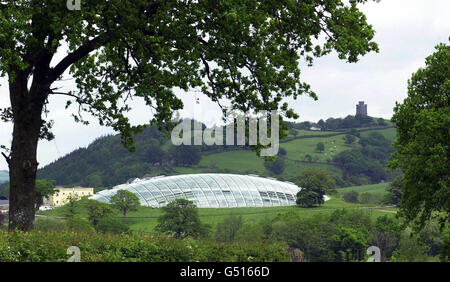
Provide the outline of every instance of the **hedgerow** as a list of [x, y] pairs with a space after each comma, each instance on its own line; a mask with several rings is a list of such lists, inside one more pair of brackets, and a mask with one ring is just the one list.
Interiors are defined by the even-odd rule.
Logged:
[[251, 244], [245, 243], [236, 243], [232, 244], [215, 242], [211, 240], [177, 239], [162, 236], [133, 234], [105, 234], [97, 232], [77, 232], [66, 230], [58, 231], [48, 231], [16, 232], [9, 233], [5, 231], [0, 231], [0, 262], [63, 262], [68, 260], [67, 249], [71, 246], [79, 247], [81, 254], [81, 262], [214, 262], [220, 261], [227, 262], [271, 262], [288, 261], [288, 255], [285, 251], [285, 245], [276, 243], [272, 244], [255, 243]]

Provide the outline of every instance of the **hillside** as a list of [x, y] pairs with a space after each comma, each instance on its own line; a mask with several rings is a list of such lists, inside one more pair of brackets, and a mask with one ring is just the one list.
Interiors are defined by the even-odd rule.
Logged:
[[[130, 153], [122, 146], [119, 135], [101, 137], [86, 148], [80, 148], [39, 170], [38, 178], [55, 179], [58, 185], [82, 185], [98, 187], [109, 187], [126, 182], [130, 178], [141, 177], [147, 174], [154, 175], [169, 175], [186, 173], [219, 172], [247, 174], [257, 174], [263, 176], [270, 176], [285, 180], [293, 180], [303, 170], [309, 167], [314, 167], [326, 170], [339, 180], [337, 185], [344, 186], [377, 183], [370, 180], [361, 179], [366, 172], [356, 171], [354, 178], [349, 178], [345, 164], [338, 164], [333, 161], [340, 153], [354, 151], [362, 137], [367, 139], [371, 132], [378, 132], [386, 139], [384, 143], [392, 143], [395, 136], [395, 129], [388, 124], [383, 126], [375, 125], [355, 129], [337, 129], [333, 131], [313, 131], [291, 127], [289, 134], [284, 140], [280, 140], [280, 147], [287, 153], [282, 157], [285, 163], [282, 174], [274, 174], [266, 169], [264, 159], [257, 157], [256, 153], [246, 148], [235, 146], [201, 146], [197, 153], [198, 146], [184, 146], [185, 152], [180, 152], [183, 148], [174, 147], [171, 143], [169, 138], [165, 136], [154, 127], [150, 127], [135, 137], [136, 153]], [[199, 154], [198, 160], [180, 164], [178, 160], [180, 154], [191, 156]], [[351, 144], [345, 144], [344, 137], [351, 130], [355, 136], [355, 141]], [[323, 142], [325, 149], [321, 152], [317, 151], [316, 147], [319, 142]], [[376, 166], [385, 166], [385, 157], [381, 160], [376, 162]], [[365, 148], [373, 147], [371, 151], [380, 149], [377, 147], [369, 146]], [[343, 177], [350, 180], [342, 181]]]
[[2, 171], [4, 170], [0, 171], [0, 183], [3, 183], [8, 181], [9, 179], [9, 172], [7, 171]]

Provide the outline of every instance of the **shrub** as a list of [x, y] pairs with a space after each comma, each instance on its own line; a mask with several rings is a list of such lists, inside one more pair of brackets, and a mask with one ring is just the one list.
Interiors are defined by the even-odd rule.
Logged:
[[67, 219], [65, 223], [65, 225], [66, 229], [79, 232], [91, 232], [95, 230], [90, 224], [88, 221], [82, 218], [75, 216], [75, 217]]
[[81, 262], [214, 262], [280, 262], [289, 260], [285, 244], [276, 243], [272, 244], [262, 243], [218, 243], [210, 240], [178, 239], [170, 238], [165, 236], [117, 234], [106, 234], [94, 232], [87, 233], [62, 230], [64, 231], [34, 231], [26, 233], [18, 231], [13, 233], [0, 231], [0, 262], [64, 262], [68, 260], [67, 247], [76, 246], [81, 250]]
[[358, 203], [359, 193], [356, 191], [351, 190], [353, 191], [344, 192], [343, 197], [344, 201], [351, 203]]
[[106, 217], [99, 220], [96, 226], [96, 230], [105, 233], [116, 233], [116, 234], [129, 232], [129, 227], [123, 223], [122, 222], [119, 218], [110, 217]]
[[65, 228], [65, 224], [64, 220], [60, 219], [52, 218], [37, 218], [35, 221], [35, 229], [41, 231], [60, 231], [64, 229]]

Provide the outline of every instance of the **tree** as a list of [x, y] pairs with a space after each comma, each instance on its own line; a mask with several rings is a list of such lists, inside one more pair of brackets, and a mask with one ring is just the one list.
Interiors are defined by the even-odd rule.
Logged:
[[356, 137], [353, 135], [347, 134], [344, 136], [345, 144], [352, 144], [354, 141], [355, 143]]
[[194, 237], [205, 236], [208, 232], [208, 226], [204, 225], [200, 222], [196, 205], [191, 201], [184, 199], [176, 199], [160, 209], [165, 213], [158, 218], [158, 224], [155, 229], [160, 232], [172, 235], [176, 238]]
[[111, 216], [113, 214], [113, 210], [109, 204], [103, 203], [95, 200], [89, 199], [88, 199], [86, 204], [85, 206], [88, 212], [88, 219], [94, 227], [96, 229], [97, 225], [101, 219]]
[[45, 198], [47, 198], [57, 192], [54, 188], [55, 188], [55, 183], [57, 182], [53, 180], [49, 180], [43, 179], [41, 180], [36, 180], [36, 210], [39, 210], [40, 206], [42, 206], [44, 197]]
[[320, 152], [323, 152], [325, 150], [325, 146], [323, 142], [318, 142], [316, 146], [316, 150]]
[[399, 206], [401, 201], [402, 195], [402, 190], [401, 186], [402, 182], [402, 176], [398, 176], [390, 183], [386, 190], [387, 192], [383, 201], [384, 203], [388, 205]]
[[95, 173], [92, 173], [86, 177], [86, 182], [87, 186], [95, 188], [100, 187], [102, 186], [103, 182], [102, 183], [102, 178], [99, 174]]
[[323, 196], [325, 195], [325, 191], [321, 188], [302, 188], [297, 194], [296, 204], [300, 206], [300, 207], [309, 208], [317, 206], [323, 204], [324, 202]]
[[275, 160], [266, 160], [264, 163], [265, 168], [271, 172], [278, 175], [283, 173], [283, 172], [285, 168], [285, 162], [283, 158], [281, 157], [276, 157]]
[[386, 126], [387, 124], [383, 118], [379, 118], [377, 121], [377, 124], [381, 126]]
[[173, 150], [174, 151], [173, 155], [175, 159], [175, 163], [178, 165], [186, 166], [190, 166], [195, 165], [199, 163], [202, 157], [201, 154], [201, 150], [199, 146], [181, 145], [179, 146], [175, 146]]
[[132, 211], [136, 211], [140, 204], [139, 198], [133, 193], [129, 191], [125, 190], [119, 190], [115, 195], [111, 197], [110, 202], [111, 204], [123, 214], [123, 219], [124, 225], [126, 222], [126, 216], [127, 212]]
[[345, 192], [343, 193], [343, 197], [344, 201], [351, 203], [358, 203], [359, 201], [359, 193], [357, 191], [351, 190], [352, 191]]
[[396, 150], [393, 154], [390, 164], [391, 168], [398, 168], [403, 172], [402, 189], [402, 196], [399, 214], [409, 222], [414, 222], [419, 231], [434, 212], [440, 212], [441, 223], [450, 222], [450, 180], [449, 176], [450, 166], [450, 134], [449, 130], [450, 126], [450, 45], [442, 44], [436, 46], [436, 52], [426, 58], [426, 67], [420, 69], [414, 73], [408, 83], [408, 96], [401, 104], [397, 103], [394, 109], [392, 120], [395, 124], [397, 129], [397, 137], [393, 143]]
[[327, 171], [321, 169], [315, 168], [308, 168], [303, 170], [297, 178], [296, 184], [300, 187], [307, 188], [316, 189], [314, 188], [319, 188], [325, 191], [325, 193], [334, 193], [335, 191], [336, 184], [335, 180], [331, 177]]
[[78, 212], [77, 207], [78, 209], [78, 205], [77, 204], [80, 199], [78, 196], [74, 195], [71, 195], [67, 197], [67, 202], [65, 205], [66, 208], [65, 215], [69, 220], [75, 218]]
[[218, 241], [233, 243], [238, 232], [243, 225], [243, 221], [242, 216], [236, 217], [238, 216], [230, 216], [226, 218], [221, 222], [217, 224], [217, 230], [215, 235], [215, 239]]
[[161, 146], [153, 145], [149, 147], [146, 152], [147, 161], [153, 164], [155, 163], [159, 163], [161, 164], [165, 153], [164, 152], [160, 147]]
[[[317, 99], [309, 85], [300, 80], [299, 58], [305, 58], [311, 65], [315, 57], [321, 57], [335, 50], [339, 58], [356, 63], [360, 56], [372, 51], [378, 51], [378, 45], [373, 41], [374, 31], [357, 5], [365, 0], [345, 2], [341, 0], [300, 2], [296, 1], [243, 1], [235, 5], [210, 1], [104, 1], [82, 1], [80, 10], [68, 11], [66, 1], [3, 1], [0, 5], [0, 75], [8, 77], [11, 107], [1, 110], [1, 120], [14, 122], [12, 142], [9, 154], [4, 154], [9, 166], [11, 191], [9, 229], [32, 230], [34, 220], [35, 182], [38, 165], [36, 158], [38, 139], [54, 139], [51, 129], [53, 122], [44, 118], [48, 112], [47, 105], [53, 96], [68, 97], [66, 108], [75, 103], [79, 114], [73, 114], [75, 121], [89, 124], [80, 113], [87, 112], [96, 117], [101, 125], [109, 126], [121, 133], [123, 144], [133, 150], [133, 134], [140, 132], [144, 126], [131, 126], [126, 113], [131, 109], [127, 102], [129, 98], [136, 98], [155, 110], [151, 122], [170, 129], [172, 113], [184, 106], [171, 89], [178, 88], [186, 90], [196, 87], [218, 104], [221, 98], [230, 99], [230, 109], [243, 111], [280, 110], [288, 118], [298, 118], [297, 114], [286, 103], [280, 105], [281, 98], [305, 94]], [[68, 91], [57, 84], [68, 75], [75, 80], [77, 91]], [[323, 35], [323, 40], [316, 44], [316, 38]]]
[[381, 261], [385, 261], [390, 259], [394, 250], [397, 249], [400, 241], [402, 228], [398, 222], [397, 222], [391, 217], [385, 215], [377, 218], [375, 224], [374, 229], [371, 234], [370, 240], [370, 244], [379, 247], [381, 251]]

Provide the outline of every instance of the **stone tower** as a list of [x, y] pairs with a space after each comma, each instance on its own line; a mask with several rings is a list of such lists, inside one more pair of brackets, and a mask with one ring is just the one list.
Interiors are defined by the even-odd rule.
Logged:
[[364, 101], [359, 101], [359, 104], [356, 105], [356, 115], [368, 116], [367, 115], [367, 104], [364, 104]]

